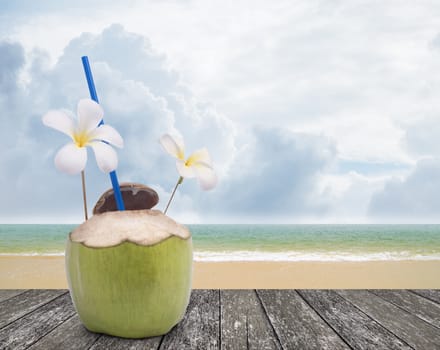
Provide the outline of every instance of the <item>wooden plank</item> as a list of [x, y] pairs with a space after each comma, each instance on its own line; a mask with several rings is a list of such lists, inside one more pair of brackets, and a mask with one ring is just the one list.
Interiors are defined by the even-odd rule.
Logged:
[[257, 290], [257, 293], [279, 339], [283, 348], [288, 349], [350, 349], [347, 345], [319, 316], [294, 290]]
[[23, 293], [27, 291], [23, 289], [0, 289], [0, 303], [15, 296]]
[[395, 305], [404, 309], [410, 313], [413, 314], [431, 324], [439, 328], [440, 328], [440, 305], [430, 300], [409, 291], [403, 290], [369, 290], [373, 293], [394, 304]]
[[342, 290], [337, 292], [368, 315], [408, 344], [414, 348], [419, 349], [440, 349], [440, 332], [437, 328], [389, 302], [365, 290]]
[[430, 300], [439, 304], [440, 304], [440, 290], [432, 290], [422, 289], [420, 290], [410, 290], [410, 291], [426, 298]]
[[220, 345], [220, 326], [219, 319], [220, 315], [219, 308], [219, 290], [193, 290], [191, 296], [190, 302], [183, 320], [166, 335], [163, 338], [160, 350], [169, 349], [173, 350], [177, 349], [181, 350], [188, 349], [219, 349]]
[[100, 334], [89, 332], [82, 324], [77, 314], [74, 314], [73, 316], [54, 329], [32, 345], [29, 349], [36, 350], [38, 349], [43, 350], [76, 349], [88, 349], [100, 336]]
[[106, 335], [102, 335], [93, 345], [89, 350], [109, 350], [107, 349], [116, 350], [154, 350], [158, 349], [162, 338], [161, 336], [157, 337], [141, 339], [127, 339], [110, 336]]
[[315, 311], [354, 349], [412, 349], [409, 346], [389, 331], [334, 291], [328, 290], [302, 290], [298, 291]]
[[220, 290], [221, 318], [221, 349], [257, 349], [255, 350], [265, 349], [269, 350], [274, 349], [281, 349], [280, 344], [254, 290]]
[[28, 291], [8, 299], [1, 303], [0, 312], [0, 328], [1, 328], [36, 309], [41, 306], [56, 298], [62, 294], [67, 293], [66, 290], [26, 290]]
[[75, 314], [75, 311], [71, 302], [69, 293], [64, 292], [64, 294], [19, 319], [0, 330], [0, 349], [11, 349], [18, 350], [25, 349], [47, 334], [56, 327]]

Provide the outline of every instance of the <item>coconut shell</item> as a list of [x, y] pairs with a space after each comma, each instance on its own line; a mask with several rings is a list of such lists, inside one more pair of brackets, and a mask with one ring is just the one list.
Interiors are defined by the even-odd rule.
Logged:
[[[125, 210], [134, 210], [151, 209], [158, 203], [159, 197], [156, 191], [149, 187], [138, 183], [120, 183], [121, 194], [124, 202]], [[113, 189], [109, 189], [100, 196], [93, 210], [94, 215], [112, 211], [117, 211], [117, 207]]]
[[193, 253], [191, 233], [187, 228], [157, 210], [128, 210], [108, 212], [94, 216], [76, 228], [67, 239], [65, 256], [66, 276], [73, 303], [81, 321], [88, 330], [97, 333], [102, 333], [125, 338], [141, 338], [158, 336], [167, 333], [183, 318], [190, 298], [192, 282], [192, 259]]

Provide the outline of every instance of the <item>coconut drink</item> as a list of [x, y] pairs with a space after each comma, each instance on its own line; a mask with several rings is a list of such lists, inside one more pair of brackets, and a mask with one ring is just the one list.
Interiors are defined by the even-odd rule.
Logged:
[[[73, 304], [84, 326], [90, 331], [128, 338], [140, 338], [161, 335], [170, 331], [183, 317], [190, 298], [192, 279], [192, 238], [189, 230], [166, 215], [167, 211], [179, 185], [187, 178], [197, 178], [202, 188], [208, 190], [214, 187], [217, 181], [208, 151], [204, 148], [196, 151], [185, 159], [183, 139], [178, 135], [165, 134], [159, 139], [163, 149], [176, 159], [176, 167], [179, 174], [178, 180], [163, 212], [151, 209], [160, 201], [157, 193], [150, 187], [137, 183], [119, 183], [116, 173], [118, 158], [113, 146], [121, 149], [124, 144], [122, 137], [113, 127], [103, 123], [104, 112], [98, 101], [88, 60], [85, 55], [82, 59], [92, 99], [81, 99], [78, 104], [76, 121], [63, 111], [50, 111], [41, 118], [44, 124], [69, 136], [71, 141], [58, 151], [54, 160], [55, 166], [59, 171], [69, 174], [81, 174], [84, 214], [84, 222], [72, 231], [67, 238], [65, 257], [66, 275]], [[101, 195], [94, 208], [92, 217], [88, 218], [85, 175], [88, 148], [92, 148], [99, 170], [110, 175], [112, 188]]]
[[192, 244], [191, 235], [188, 229], [156, 210], [128, 210], [102, 213], [94, 216], [71, 232], [66, 247], [66, 270], [69, 287], [74, 305], [84, 326], [91, 331], [127, 338], [141, 338], [165, 334], [182, 319], [189, 301], [191, 289], [192, 263]]

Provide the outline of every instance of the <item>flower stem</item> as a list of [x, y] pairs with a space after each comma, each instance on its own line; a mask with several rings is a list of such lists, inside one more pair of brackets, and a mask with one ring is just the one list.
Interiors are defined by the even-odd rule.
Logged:
[[83, 199], [84, 209], [85, 221], [89, 220], [88, 219], [88, 213], [87, 206], [86, 193], [85, 178], [85, 174], [84, 169], [81, 173], [82, 187]]
[[180, 176], [176, 184], [169, 200], [165, 209], [164, 213], [165, 215], [167, 211], [172, 200], [174, 196], [178, 186], [183, 182], [183, 178], [184, 177]]

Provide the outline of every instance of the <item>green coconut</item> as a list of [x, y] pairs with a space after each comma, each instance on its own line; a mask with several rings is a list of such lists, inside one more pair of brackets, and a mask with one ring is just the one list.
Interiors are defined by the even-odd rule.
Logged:
[[189, 230], [156, 210], [112, 211], [96, 215], [75, 229], [68, 237], [66, 249], [66, 270], [69, 287], [74, 305], [84, 326], [90, 331], [128, 338], [141, 338], [165, 334], [182, 319], [189, 301], [192, 278], [192, 240]]

